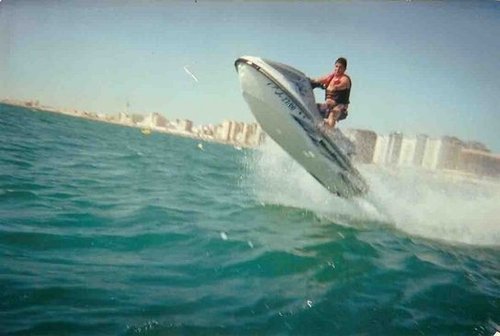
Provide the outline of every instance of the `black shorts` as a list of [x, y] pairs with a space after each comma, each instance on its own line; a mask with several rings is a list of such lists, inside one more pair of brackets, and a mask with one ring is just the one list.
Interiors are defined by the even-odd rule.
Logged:
[[[347, 105], [345, 104], [339, 104], [334, 107], [339, 107], [341, 108], [341, 112], [337, 120], [343, 120], [347, 118], [348, 114]], [[324, 104], [316, 104], [321, 116], [324, 118], [327, 118], [329, 114], [331, 109], [325, 108], [326, 105]]]

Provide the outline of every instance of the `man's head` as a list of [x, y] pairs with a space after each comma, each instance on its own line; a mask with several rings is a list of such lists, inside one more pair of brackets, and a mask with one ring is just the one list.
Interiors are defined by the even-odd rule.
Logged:
[[346, 58], [342, 57], [341, 57], [337, 59], [335, 63], [335, 73], [344, 73], [347, 67], [347, 62]]

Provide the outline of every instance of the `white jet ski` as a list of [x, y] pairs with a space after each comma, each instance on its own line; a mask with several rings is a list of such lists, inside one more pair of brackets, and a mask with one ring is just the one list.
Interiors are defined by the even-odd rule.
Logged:
[[345, 144], [347, 140], [338, 129], [326, 132], [320, 130], [318, 126], [323, 119], [318, 110], [309, 79], [301, 72], [289, 66], [255, 57], [246, 56], [238, 58], [235, 62], [235, 66], [238, 72], [243, 95], [257, 121], [261, 125], [262, 129], [329, 191], [339, 196], [348, 198], [365, 194], [368, 190], [368, 186], [363, 178], [350, 161], [348, 154]]

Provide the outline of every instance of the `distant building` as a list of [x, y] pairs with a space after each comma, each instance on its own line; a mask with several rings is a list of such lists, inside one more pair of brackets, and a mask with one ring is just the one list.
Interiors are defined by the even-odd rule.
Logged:
[[166, 127], [168, 121], [165, 117], [158, 113], [151, 113], [145, 117], [141, 122], [137, 123], [139, 126], [151, 128], [164, 127]]
[[231, 127], [232, 121], [226, 120], [224, 120], [222, 124], [217, 129], [216, 134], [216, 138], [223, 141], [229, 141]]
[[240, 142], [242, 141], [238, 141], [239, 135], [241, 133], [242, 133], [244, 127], [244, 123], [242, 122], [231, 122], [231, 126], [229, 134], [229, 141], [236, 142]]
[[139, 124], [143, 122], [144, 118], [144, 116], [139, 114], [134, 114], [132, 115], [131, 116], [132, 122], [135, 124]]
[[416, 151], [417, 142], [417, 138], [415, 137], [403, 137], [401, 143], [400, 156], [399, 154], [398, 165], [401, 166], [413, 166], [414, 164], [414, 159]]
[[263, 142], [265, 138], [265, 134], [257, 123], [252, 123], [248, 124], [243, 122], [237, 122], [228, 120], [224, 120], [220, 125], [213, 127], [213, 134], [214, 138], [220, 141], [227, 142], [240, 145], [253, 146], [259, 145]]
[[387, 157], [388, 159], [388, 163], [392, 165], [396, 165], [398, 164], [401, 151], [402, 144], [403, 138], [403, 134], [400, 132], [394, 132], [389, 135], [388, 152]]
[[422, 167], [429, 169], [436, 169], [438, 165], [439, 152], [441, 148], [441, 139], [429, 138], [426, 142], [424, 153], [422, 161]]
[[478, 175], [483, 176], [500, 177], [500, 155], [496, 155], [485, 151], [481, 151], [472, 149], [462, 149], [460, 153], [460, 158], [458, 162], [458, 169], [461, 171]]
[[248, 125], [245, 123], [236, 123], [239, 124], [235, 134], [234, 133], [233, 139], [232, 139], [234, 143], [243, 144], [245, 143], [246, 138], [246, 134], [248, 131]]
[[142, 121], [138, 122], [137, 125], [141, 127], [152, 128], [153, 126], [153, 114], [150, 114], [145, 117], [144, 117]]
[[201, 129], [201, 134], [207, 137], [212, 138], [214, 137], [214, 126], [210, 124], [208, 125], [203, 125]]
[[395, 132], [388, 135], [378, 135], [375, 145], [373, 158], [373, 162], [380, 165], [398, 165], [399, 160], [403, 138], [403, 135], [399, 132]]
[[455, 137], [444, 136], [446, 137], [441, 138], [442, 144], [441, 142], [441, 147], [438, 165], [438, 169], [449, 169], [456, 170], [458, 167], [461, 152], [464, 147], [464, 143], [460, 140]]
[[388, 162], [388, 154], [389, 140], [389, 136], [387, 135], [378, 135], [377, 138], [375, 145], [373, 157], [373, 163], [380, 165], [386, 165]]
[[487, 146], [480, 142], [474, 141], [470, 141], [464, 144], [464, 145], [466, 149], [476, 150], [478, 151], [487, 152], [491, 152], [487, 147]]
[[425, 134], [421, 134], [416, 136], [415, 153], [414, 151], [413, 164], [415, 166], [422, 166], [425, 152], [426, 144], [429, 137]]
[[242, 144], [247, 144], [249, 139], [254, 131], [254, 126], [251, 124], [249, 124], [245, 123], [243, 127], [242, 134], [242, 135], [239, 140], [241, 141], [238, 141]]
[[463, 148], [463, 143], [457, 138], [447, 136], [439, 139], [427, 139], [424, 156], [422, 162], [422, 167], [430, 169], [457, 169], [460, 157], [460, 153]]
[[263, 143], [264, 139], [265, 139], [265, 135], [263, 131], [260, 126], [256, 123], [252, 123], [250, 124], [246, 124], [245, 135], [245, 140], [244, 144], [251, 146], [257, 146]]
[[180, 119], [182, 120], [177, 119], [176, 122], [178, 131], [179, 130], [185, 132], [192, 132], [193, 128], [193, 122], [190, 120], [184, 119]]
[[158, 113], [153, 113], [152, 118], [153, 125], [157, 127], [161, 127], [163, 128], [167, 126], [168, 122], [168, 120], [162, 115]]
[[39, 101], [37, 100], [33, 101], [27, 101], [23, 104], [27, 107], [39, 107], [40, 105]]
[[465, 145], [462, 141], [457, 138], [447, 136], [440, 138], [430, 138], [426, 135], [421, 134], [413, 137], [406, 137], [398, 132], [387, 135], [378, 135], [375, 143], [373, 157], [373, 163], [380, 165], [413, 166], [422, 167], [428, 169], [439, 169], [458, 170], [461, 152]]
[[133, 118], [128, 115], [124, 112], [120, 112], [118, 116], [118, 122], [126, 124], [132, 124], [134, 123]]

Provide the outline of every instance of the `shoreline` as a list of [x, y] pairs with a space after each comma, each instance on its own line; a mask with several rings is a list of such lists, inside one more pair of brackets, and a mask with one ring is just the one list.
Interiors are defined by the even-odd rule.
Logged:
[[242, 148], [253, 149], [259, 147], [235, 141], [226, 141], [202, 134], [202, 135], [192, 132], [179, 130], [171, 128], [152, 126], [146, 126], [129, 122], [124, 122], [114, 119], [112, 116], [85, 111], [57, 109], [52, 107], [35, 105], [37, 106], [33, 106], [21, 101], [16, 101], [2, 100], [0, 103], [4, 105], [29, 109], [35, 112], [44, 112], [63, 115], [76, 118], [83, 119], [131, 128], [135, 128], [141, 131], [144, 130], [150, 130], [147, 134], [142, 133], [146, 136], [152, 133], [160, 133], [184, 137], [211, 143], [216, 143], [237, 148]]
[[[110, 124], [124, 127], [135, 128], [142, 132], [144, 136], [148, 136], [152, 133], [158, 133], [189, 138], [209, 143], [214, 143], [233, 147], [238, 150], [244, 149], [257, 149], [262, 143], [262, 142], [255, 145], [251, 145], [235, 141], [225, 141], [208, 135], [185, 131], [173, 128], [160, 127], [154, 126], [150, 127], [131, 122], [124, 122], [116, 119], [112, 116], [84, 111], [57, 109], [52, 107], [39, 105], [33, 106], [26, 102], [2, 100], [0, 104], [27, 109], [37, 112], [45, 112], [63, 115], [75, 118], [83, 119]], [[492, 183], [500, 185], [500, 178], [493, 176], [483, 175], [451, 169], [422, 169], [427, 173], [444, 176], [456, 182], [461, 181], [474, 181], [488, 184]], [[378, 164], [374, 162], [369, 163], [355, 160], [355, 164], [379, 167], [388, 172], [395, 170], [402, 172], [411, 167], [403, 166], [387, 166]], [[419, 169], [423, 167], [413, 167]], [[203, 124], [201, 129], [203, 131]]]

